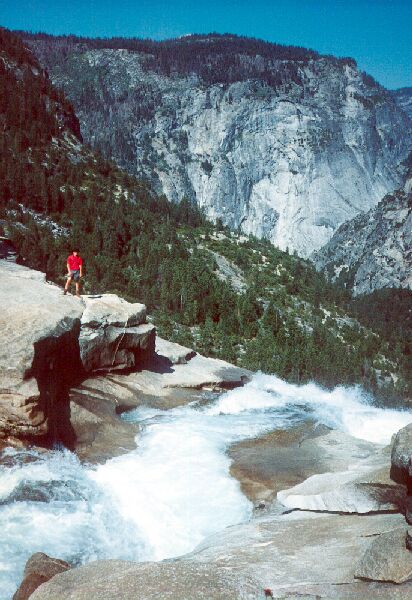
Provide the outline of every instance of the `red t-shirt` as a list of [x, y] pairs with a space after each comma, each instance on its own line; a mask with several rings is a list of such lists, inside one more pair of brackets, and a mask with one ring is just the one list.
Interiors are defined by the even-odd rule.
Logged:
[[82, 258], [78, 255], [70, 255], [67, 260], [67, 262], [71, 271], [81, 270], [80, 269], [80, 267], [83, 263]]

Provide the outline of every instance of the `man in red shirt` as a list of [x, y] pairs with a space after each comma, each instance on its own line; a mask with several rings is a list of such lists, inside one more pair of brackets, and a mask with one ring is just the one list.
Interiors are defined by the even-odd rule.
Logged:
[[77, 249], [72, 251], [72, 254], [68, 256], [67, 260], [67, 264], [68, 276], [64, 291], [66, 295], [70, 287], [71, 282], [74, 281], [76, 288], [76, 296], [80, 297], [80, 279], [83, 275], [82, 269], [83, 265], [83, 261], [79, 254], [79, 252]]

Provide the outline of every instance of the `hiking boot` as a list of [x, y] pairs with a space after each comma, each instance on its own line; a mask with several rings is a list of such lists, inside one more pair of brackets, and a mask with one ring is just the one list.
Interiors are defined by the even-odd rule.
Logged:
[[67, 294], [67, 290], [65, 289], [64, 288], [63, 295], [66, 295]]

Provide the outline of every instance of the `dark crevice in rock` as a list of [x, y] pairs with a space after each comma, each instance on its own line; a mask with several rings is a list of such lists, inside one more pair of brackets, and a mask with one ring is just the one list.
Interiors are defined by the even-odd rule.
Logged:
[[383, 515], [396, 514], [400, 513], [400, 509], [389, 509], [373, 510], [365, 512], [359, 512], [355, 511], [351, 512], [347, 511], [318, 510], [310, 509], [311, 508], [299, 509], [300, 508], [289, 511], [292, 512], [308, 512], [316, 514], [327, 514], [345, 516], [353, 516], [366, 517], [376, 515]]
[[42, 411], [47, 421], [47, 433], [40, 438], [36, 438], [35, 442], [50, 447], [60, 443], [70, 449], [74, 449], [75, 433], [70, 421], [70, 411], [69, 392], [70, 388], [79, 383], [84, 375], [80, 357], [79, 341], [80, 321], [76, 320], [71, 330], [63, 332], [60, 336], [47, 337], [34, 343], [34, 357], [31, 370], [29, 375], [36, 379], [40, 395], [38, 403], [38, 410]]

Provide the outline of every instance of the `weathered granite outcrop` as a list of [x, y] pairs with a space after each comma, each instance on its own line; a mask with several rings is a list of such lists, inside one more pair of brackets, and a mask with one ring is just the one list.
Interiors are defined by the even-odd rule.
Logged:
[[388, 449], [373, 448], [371, 443], [371, 449], [368, 457], [350, 463], [346, 469], [312, 475], [299, 484], [291, 488], [278, 492], [277, 498], [284, 506], [290, 509], [311, 510], [315, 511], [363, 514], [382, 511], [404, 512], [406, 501], [406, 491], [404, 486], [395, 484], [389, 477], [390, 463], [390, 455]]
[[412, 192], [400, 190], [385, 197], [377, 206], [366, 213], [358, 216], [342, 225], [325, 246], [311, 257], [318, 270], [322, 270], [331, 280], [343, 282], [352, 289], [354, 295], [366, 294], [382, 288], [399, 288], [412, 289]]
[[103, 294], [96, 296], [83, 296], [83, 302], [85, 306], [81, 319], [81, 328], [79, 341], [81, 359], [85, 371], [107, 370], [123, 368], [131, 368], [143, 360], [143, 356], [153, 356], [155, 345], [155, 327], [146, 322], [146, 308], [143, 304], [135, 303], [131, 304], [114, 294]]
[[[285, 523], [286, 511], [292, 510], [298, 527], [311, 511], [315, 520], [328, 514], [340, 514], [335, 526], [341, 530], [351, 523], [347, 516], [355, 514], [364, 515], [365, 522], [378, 513], [384, 515], [390, 512], [403, 513], [408, 510], [408, 498], [405, 484], [409, 476], [409, 463], [412, 426], [405, 427], [395, 436], [392, 451], [392, 463], [397, 465], [397, 484], [390, 480], [391, 448], [356, 439], [341, 432], [324, 430], [309, 422], [287, 431], [272, 432], [256, 439], [247, 440], [234, 445], [229, 452], [233, 460], [231, 471], [239, 480], [245, 493], [256, 503], [255, 519], [260, 523], [259, 514], [263, 514], [269, 523], [271, 515], [283, 513], [275, 519]], [[383, 582], [401, 583], [411, 579], [412, 560], [409, 552], [411, 535], [407, 534], [401, 513], [393, 521], [399, 525], [394, 530], [391, 526], [373, 534], [367, 534], [363, 548], [358, 548], [352, 555], [355, 559], [351, 567], [354, 577], [367, 581], [381, 582], [371, 590], [356, 587], [348, 581], [345, 587], [348, 595], [337, 595], [338, 598], [387, 597], [407, 598], [411, 591], [410, 587], [395, 590], [381, 587]], [[313, 543], [319, 544], [319, 528], [326, 522], [313, 520], [313, 541], [303, 537], [301, 529], [296, 538], [298, 544], [307, 543], [316, 555]], [[333, 590], [317, 585], [315, 587], [300, 583], [292, 592], [325, 594], [327, 598], [335, 597]], [[330, 539], [325, 545], [322, 561], [330, 559], [331, 545]], [[218, 555], [219, 550], [210, 539], [210, 553]], [[274, 543], [267, 541], [256, 545], [264, 547]], [[290, 523], [289, 538], [296, 523]], [[277, 491], [277, 502], [272, 499]], [[233, 556], [227, 547], [226, 554]], [[288, 551], [282, 547], [280, 554]], [[336, 532], [330, 533], [336, 540]]]
[[374, 444], [309, 421], [289, 429], [274, 431], [257, 438], [242, 441], [233, 445], [228, 452], [232, 459], [231, 474], [240, 481], [243, 492], [257, 505], [269, 505], [276, 497], [288, 509], [293, 509], [353, 513], [365, 513], [377, 510], [403, 510], [405, 502], [405, 487], [389, 480], [390, 451]]
[[36, 589], [43, 583], [49, 580], [56, 575], [69, 569], [70, 569], [70, 565], [63, 560], [52, 558], [42, 552], [38, 552], [31, 556], [27, 562], [24, 571], [23, 580], [19, 588], [13, 596], [13, 600], [28, 600]]
[[0, 264], [0, 409], [0, 435], [5, 441], [9, 436], [35, 439], [44, 438], [60, 439], [69, 444], [72, 438], [69, 413], [68, 391], [80, 369], [78, 336], [83, 308], [77, 298], [63, 297], [61, 290], [57, 286], [46, 284], [44, 274], [3, 260]]
[[[64, 296], [58, 286], [46, 282], [44, 274], [5, 260], [0, 260], [0, 302], [2, 309], [0, 316], [0, 439], [7, 444], [17, 437], [41, 443], [50, 443], [58, 439], [71, 448], [75, 446], [77, 434], [71, 424], [69, 390], [79, 384], [88, 374], [96, 371], [135, 367], [154, 355], [155, 341], [155, 329], [153, 325], [146, 323], [146, 307], [141, 304], [131, 304], [112, 294], [106, 294], [99, 296], [76, 298], [70, 295]], [[108, 406], [103, 403], [99, 408], [99, 414], [109, 415]], [[85, 421], [100, 419], [95, 415], [82, 413]]]
[[391, 475], [392, 479], [407, 486], [408, 492], [412, 496], [412, 423], [397, 432], [393, 439], [391, 458]]

